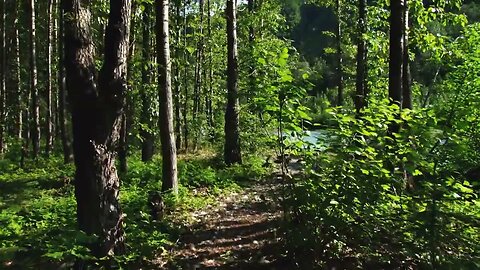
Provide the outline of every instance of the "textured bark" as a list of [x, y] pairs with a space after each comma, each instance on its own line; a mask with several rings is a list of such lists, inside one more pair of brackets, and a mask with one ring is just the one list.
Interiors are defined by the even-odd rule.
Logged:
[[177, 161], [173, 121], [173, 108], [171, 82], [171, 65], [169, 39], [169, 0], [156, 0], [156, 40], [158, 64], [158, 79], [159, 107], [160, 116], [159, 121], [162, 155], [162, 166], [163, 170], [162, 191], [170, 191], [177, 195], [178, 191], [177, 168]]
[[390, 42], [389, 65], [389, 97], [393, 103], [397, 104], [401, 109], [402, 103], [403, 64], [404, 50], [404, 37], [403, 33], [404, 23], [404, 0], [392, 0], [390, 7]]
[[403, 71], [403, 78], [402, 82], [403, 92], [403, 108], [412, 109], [413, 105], [412, 99], [411, 80], [410, 64], [409, 51], [409, 19], [408, 0], [403, 0], [405, 1], [404, 16], [404, 26], [403, 31], [404, 39]]
[[336, 38], [337, 60], [337, 86], [338, 90], [337, 99], [337, 106], [342, 106], [344, 101], [344, 84], [343, 79], [344, 81], [343, 68], [343, 54], [341, 40], [342, 33], [341, 18], [341, 9], [340, 0], [336, 0], [336, 13], [337, 17], [336, 34]]
[[53, 20], [53, 0], [48, 0], [47, 14], [48, 18], [47, 25], [47, 71], [46, 94], [46, 102], [47, 107], [45, 119], [46, 122], [45, 137], [46, 135], [45, 153], [48, 158], [52, 150], [53, 144], [53, 113], [52, 90], [52, 42], [53, 38], [52, 34]]
[[357, 115], [363, 107], [364, 108], [366, 104], [367, 92], [367, 48], [366, 41], [364, 35], [366, 34], [367, 4], [367, 0], [358, 0], [358, 11], [359, 15], [358, 20], [358, 40], [357, 47], [356, 70], [356, 87], [355, 104]]
[[[124, 108], [122, 116], [122, 120], [120, 134], [118, 151], [119, 169], [120, 173], [126, 174], [128, 170], [129, 135], [128, 135], [132, 125], [135, 113], [134, 108], [134, 97], [130, 94], [126, 94], [126, 99]], [[137, 25], [136, 17], [137, 5], [135, 1], [132, 1], [131, 10], [131, 17], [130, 21], [129, 38], [127, 58], [127, 71], [126, 80], [128, 89], [124, 92], [130, 92], [133, 88], [135, 84], [132, 78], [134, 72], [133, 69], [133, 62], [135, 57], [136, 33], [136, 23]]]
[[237, 40], [236, 17], [236, 0], [227, 0], [226, 12], [227, 22], [227, 42], [228, 46], [227, 61], [227, 103], [225, 117], [225, 136], [224, 155], [225, 163], [229, 165], [242, 162], [240, 147], [239, 124], [239, 109], [238, 86], [238, 57]]
[[67, 100], [66, 99], [66, 82], [65, 73], [64, 40], [64, 11], [65, 0], [60, 0], [59, 20], [58, 39], [58, 83], [58, 95], [57, 99], [59, 104], [58, 107], [59, 128], [62, 145], [63, 158], [65, 164], [72, 162], [73, 158], [71, 138], [67, 128], [66, 107]]
[[151, 3], [144, 3], [144, 10], [142, 16], [143, 25], [142, 26], [142, 56], [143, 60], [142, 73], [142, 90], [140, 94], [142, 103], [141, 120], [140, 118], [141, 124], [147, 128], [141, 128], [140, 133], [142, 140], [142, 161], [146, 162], [152, 159], [154, 152], [154, 133], [151, 131], [154, 129], [154, 125], [152, 117], [152, 111], [151, 102], [152, 98], [150, 95], [151, 91], [150, 90], [152, 82], [151, 76], [152, 72], [151, 59], [151, 49], [150, 36], [151, 22], [150, 18], [151, 14]]
[[120, 183], [115, 166], [116, 154], [125, 104], [125, 99], [127, 88], [127, 58], [129, 43], [129, 34], [131, 6], [131, 0], [111, 0], [109, 18], [105, 38], [104, 62], [99, 76], [97, 89], [94, 60], [94, 48], [90, 31], [91, 14], [88, 5], [91, 1], [85, 0], [66, 0], [65, 10], [71, 18], [66, 20], [65, 29], [65, 57], [67, 81], [67, 87], [72, 108], [72, 120], [74, 136], [74, 152], [76, 169], [75, 178], [75, 193], [77, 201], [77, 218], [80, 229], [89, 234], [97, 234], [100, 240], [95, 251], [97, 256], [103, 256], [122, 253], [125, 251], [123, 230], [122, 225], [124, 216], [121, 210], [118, 199]]
[[28, 5], [29, 13], [30, 33], [29, 37], [30, 53], [30, 81], [31, 103], [31, 137], [33, 150], [32, 155], [33, 159], [37, 157], [40, 149], [40, 109], [39, 98], [37, 86], [37, 75], [36, 52], [36, 30], [35, 21], [36, 17], [35, 12], [35, 0], [30, 0]]

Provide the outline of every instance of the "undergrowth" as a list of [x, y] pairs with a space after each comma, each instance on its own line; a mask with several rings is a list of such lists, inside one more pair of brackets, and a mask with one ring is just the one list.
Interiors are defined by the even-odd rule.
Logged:
[[[11, 162], [1, 161], [0, 166], [3, 172], [0, 176], [0, 225], [0, 260], [2, 267], [8, 266], [20, 268], [50, 269], [61, 264], [71, 265], [78, 258], [90, 260], [100, 263], [101, 259], [91, 257], [88, 247], [95, 239], [77, 230], [76, 219], [76, 207], [73, 183], [74, 168], [72, 164], [64, 165], [59, 157], [46, 160], [28, 161], [23, 170]], [[150, 215], [147, 201], [149, 192], [161, 190], [161, 160], [157, 158], [147, 164], [134, 157], [129, 159], [129, 169], [127, 175], [122, 175], [121, 204], [126, 215], [124, 226], [128, 252], [124, 255], [113, 258], [118, 267], [135, 267], [147, 263], [157, 254], [165, 251], [182, 231], [184, 225], [188, 224], [188, 217], [191, 212], [215, 204], [218, 196], [240, 189], [243, 182], [261, 178], [267, 172], [261, 165], [261, 159], [246, 160], [245, 165], [239, 165], [228, 168], [218, 165], [216, 157], [189, 158], [179, 161], [179, 173], [180, 185], [178, 197], [165, 195], [166, 215], [162, 221], [154, 221]]]

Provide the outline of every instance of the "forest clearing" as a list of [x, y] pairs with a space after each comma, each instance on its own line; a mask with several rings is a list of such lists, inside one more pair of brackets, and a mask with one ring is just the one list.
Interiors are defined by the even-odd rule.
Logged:
[[480, 269], [480, 3], [476, 0], [107, 0], [0, 0], [0, 213], [0, 269], [328, 269], [418, 269], [463, 270]]

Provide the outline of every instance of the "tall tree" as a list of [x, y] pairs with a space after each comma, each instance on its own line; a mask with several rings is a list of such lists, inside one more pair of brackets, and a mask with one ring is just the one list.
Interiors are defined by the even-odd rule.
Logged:
[[175, 1], [175, 19], [176, 17], [175, 32], [176, 35], [175, 40], [175, 57], [174, 55], [176, 61], [171, 61], [174, 65], [173, 69], [174, 77], [173, 81], [174, 85], [173, 96], [174, 94], [175, 120], [175, 127], [176, 143], [177, 151], [182, 148], [182, 133], [181, 98], [181, 86], [182, 82], [181, 77], [181, 66], [180, 62], [181, 54], [180, 56], [181, 50], [182, 27], [181, 20], [182, 22], [181, 9], [181, 1]]
[[36, 25], [35, 4], [35, 0], [30, 0], [28, 5], [30, 29], [29, 37], [30, 63], [30, 81], [31, 103], [31, 137], [33, 150], [32, 154], [34, 159], [37, 157], [40, 149], [40, 105], [38, 92], [37, 77], [36, 48]]
[[58, 13], [60, 18], [59, 17], [58, 41], [58, 95], [57, 99], [59, 104], [58, 109], [59, 127], [62, 146], [64, 163], [69, 163], [73, 160], [72, 151], [72, 147], [70, 137], [67, 128], [66, 105], [67, 101], [66, 98], [66, 85], [64, 57], [65, 56], [64, 49], [64, 44], [65, 16], [64, 12], [65, 0], [60, 0], [59, 11]]
[[184, 62], [183, 77], [184, 95], [183, 110], [182, 114], [183, 118], [183, 133], [184, 139], [183, 139], [185, 150], [185, 152], [188, 152], [189, 144], [189, 130], [190, 132], [188, 121], [188, 117], [189, 109], [188, 111], [189, 100], [188, 69], [189, 69], [188, 64], [188, 58], [189, 58], [187, 50], [188, 44], [188, 23], [187, 4], [188, 3], [184, 2], [183, 9], [183, 42], [184, 48], [183, 53]]
[[194, 103], [192, 120], [195, 124], [196, 127], [194, 139], [194, 149], [196, 150], [198, 146], [198, 137], [200, 136], [201, 132], [200, 133], [201, 126], [199, 122], [199, 114], [201, 110], [201, 106], [202, 84], [203, 84], [202, 79], [203, 70], [204, 62], [203, 64], [204, 46], [204, 37], [203, 33], [204, 15], [204, 0], [199, 0], [199, 19], [200, 17], [199, 26], [199, 31], [198, 33], [199, 39], [197, 43], [196, 57], [195, 72], [194, 91], [193, 98]]
[[16, 114], [15, 118], [16, 122], [16, 134], [19, 139], [23, 138], [22, 137], [23, 121], [23, 111], [24, 107], [22, 98], [23, 94], [21, 84], [20, 50], [19, 29], [19, 21], [18, 17], [19, 3], [16, 1], [14, 1], [12, 22], [13, 22], [12, 28], [14, 37], [13, 38], [13, 45], [12, 52], [13, 50], [14, 70], [13, 86], [16, 90], [16, 100], [17, 104], [15, 110], [16, 108]]
[[124, 252], [123, 214], [118, 201], [120, 183], [115, 166], [116, 154], [120, 133], [122, 116], [124, 111], [127, 86], [127, 58], [129, 43], [129, 31], [131, 15], [131, 0], [111, 0], [104, 47], [104, 62], [99, 74], [98, 84], [97, 88], [94, 58], [94, 49], [90, 27], [90, 1], [84, 0], [66, 0], [65, 13], [70, 15], [65, 21], [65, 59], [67, 86], [72, 109], [72, 118], [74, 142], [74, 152], [76, 169], [75, 176], [75, 192], [77, 203], [77, 218], [80, 229], [89, 234], [95, 234], [99, 236], [97, 255], [104, 256]]
[[413, 106], [412, 101], [411, 78], [410, 66], [409, 47], [409, 15], [408, 0], [403, 0], [405, 1], [404, 8], [404, 12], [403, 14], [404, 18], [403, 33], [404, 39], [403, 43], [404, 47], [403, 64], [403, 77], [402, 81], [403, 101], [402, 107], [405, 108], [412, 109]]
[[0, 154], [2, 154], [4, 150], [5, 146], [5, 139], [6, 121], [6, 110], [7, 94], [5, 81], [6, 79], [6, 48], [5, 44], [6, 34], [5, 22], [6, 16], [6, 9], [5, 0], [0, 0], [0, 46]]
[[336, 0], [336, 11], [337, 19], [336, 32], [337, 66], [337, 86], [338, 90], [337, 99], [337, 106], [342, 106], [343, 104], [344, 88], [344, 84], [343, 79], [344, 81], [343, 68], [343, 62], [342, 39], [342, 30], [341, 9], [341, 5], [340, 0]]
[[52, 45], [53, 37], [52, 33], [53, 27], [53, 0], [48, 0], [47, 7], [47, 62], [47, 77], [46, 90], [47, 104], [46, 117], [46, 138], [45, 153], [48, 158], [52, 150], [53, 144], [53, 113], [52, 90]]
[[178, 193], [177, 161], [173, 121], [173, 107], [171, 83], [171, 64], [169, 38], [169, 0], [156, 0], [156, 40], [158, 64], [158, 79], [159, 107], [160, 116], [159, 121], [162, 155], [162, 165], [163, 170], [162, 191], [171, 191], [175, 194]]
[[366, 104], [367, 92], [367, 49], [365, 36], [366, 32], [367, 6], [367, 0], [358, 0], [358, 11], [359, 15], [358, 20], [358, 40], [357, 47], [356, 70], [356, 87], [355, 104], [357, 115]]
[[404, 40], [404, 36], [403, 32], [404, 26], [404, 10], [405, 4], [404, 0], [391, 0], [390, 7], [390, 41], [389, 64], [389, 98], [401, 108], [402, 105], [403, 75]]
[[142, 87], [140, 95], [141, 95], [142, 106], [141, 117], [141, 127], [140, 134], [142, 138], [142, 161], [146, 162], [152, 159], [154, 152], [154, 135], [153, 131], [154, 127], [152, 116], [152, 112], [150, 91], [152, 82], [151, 75], [152, 71], [151, 58], [151, 44], [150, 40], [151, 34], [150, 30], [151, 28], [151, 3], [145, 2], [142, 17], [142, 57], [143, 61], [142, 68]]
[[239, 108], [238, 85], [238, 60], [237, 35], [236, 8], [237, 4], [236, 0], [227, 0], [226, 10], [227, 28], [227, 90], [227, 102], [225, 116], [225, 136], [224, 155], [225, 163], [229, 165], [242, 162], [240, 145], [239, 126]]
[[[213, 132], [214, 128], [213, 102], [213, 55], [212, 50], [213, 42], [212, 44], [213, 39], [212, 34], [212, 24], [211, 22], [212, 18], [211, 4], [211, 0], [207, 0], [207, 28], [209, 44], [208, 45], [208, 57], [209, 61], [208, 66], [208, 91], [206, 95], [206, 109], [207, 119], [211, 132]], [[212, 137], [213, 140], [213, 136]]]

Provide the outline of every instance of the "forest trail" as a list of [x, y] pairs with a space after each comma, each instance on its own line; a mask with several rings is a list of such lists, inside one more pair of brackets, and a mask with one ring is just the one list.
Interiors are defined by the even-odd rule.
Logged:
[[281, 188], [278, 181], [269, 180], [256, 183], [228, 196], [218, 198], [218, 205], [194, 212], [191, 216], [199, 221], [187, 228], [187, 232], [183, 234], [169, 253], [168, 257], [158, 259], [155, 263], [161, 269], [291, 269], [286, 266], [286, 260], [283, 256], [282, 241], [282, 234], [280, 228], [282, 213], [279, 203]]

